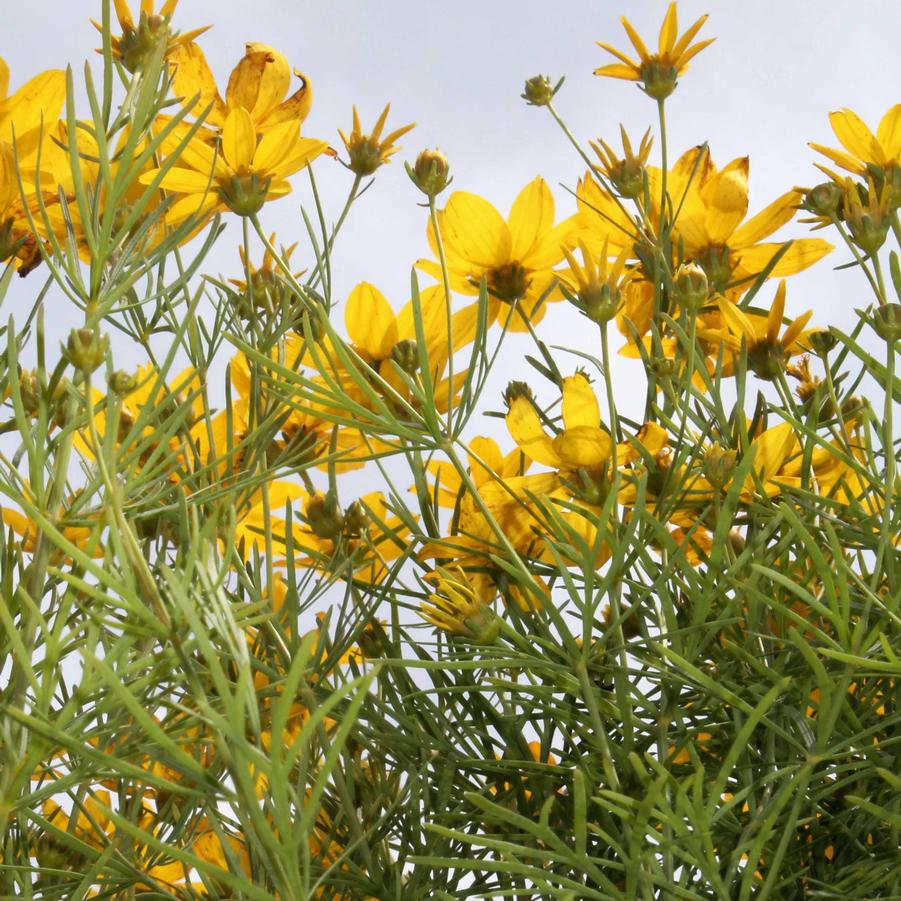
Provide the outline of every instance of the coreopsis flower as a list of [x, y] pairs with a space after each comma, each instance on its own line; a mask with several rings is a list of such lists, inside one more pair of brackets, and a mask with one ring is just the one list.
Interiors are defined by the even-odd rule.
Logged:
[[437, 629], [466, 639], [477, 644], [492, 644], [500, 632], [500, 622], [491, 607], [483, 600], [481, 586], [474, 586], [465, 572], [459, 566], [452, 569], [439, 568], [434, 575], [434, 592], [430, 594], [429, 599], [421, 603], [420, 615]]
[[389, 103], [381, 113], [370, 133], [363, 134], [357, 109], [353, 106], [353, 126], [349, 136], [339, 129], [339, 133], [345, 146], [349, 159], [346, 167], [359, 176], [370, 176], [381, 166], [389, 162], [391, 156], [401, 149], [394, 142], [415, 127], [415, 123], [404, 126], [389, 133], [383, 138], [382, 133], [390, 108]]
[[637, 153], [633, 149], [625, 128], [621, 125], [621, 136], [623, 147], [622, 157], [602, 139], [589, 142], [600, 161], [600, 170], [619, 193], [626, 198], [639, 198], [643, 193], [647, 175], [646, 168], [653, 142], [650, 127], [645, 133], [641, 140]]
[[[239, 254], [245, 275], [249, 275], [249, 280], [230, 278], [229, 282], [238, 289], [236, 304], [240, 315], [247, 320], [262, 313], [276, 314], [285, 303], [290, 307], [299, 302], [294, 289], [284, 276], [280, 267], [275, 264], [275, 259], [267, 247], [264, 251], [263, 259], [261, 265], [257, 266], [249, 259], [244, 247], [239, 245]], [[290, 263], [290, 258], [297, 246], [296, 242], [289, 247], [282, 249], [281, 255], [286, 263]], [[296, 281], [304, 274], [304, 270], [291, 273]], [[269, 236], [269, 244], [275, 246], [275, 232]]]
[[509, 432], [525, 455], [536, 462], [564, 472], [571, 472], [581, 468], [589, 470], [601, 470], [606, 466], [611, 456], [613, 444], [609, 433], [601, 427], [598, 401], [587, 377], [578, 371], [575, 375], [564, 378], [562, 388], [562, 409], [563, 429], [553, 436], [548, 434], [533, 401], [523, 396], [512, 399], [506, 419]]
[[892, 201], [892, 186], [887, 182], [882, 183], [881, 190], [878, 190], [873, 177], [868, 177], [866, 187], [856, 184], [850, 179], [843, 179], [841, 183], [843, 194], [843, 210], [844, 218], [853, 241], [868, 256], [878, 251], [885, 241], [890, 227], [893, 210]]
[[[245, 45], [245, 54], [231, 73], [223, 100], [212, 72], [200, 47], [194, 43], [182, 43], [168, 56], [173, 76], [173, 89], [186, 106], [199, 94], [199, 100], [192, 110], [197, 114], [210, 107], [204, 119], [204, 127], [221, 130], [232, 111], [241, 107], [250, 114], [259, 134], [288, 121], [302, 123], [309, 113], [313, 97], [311, 83], [307, 76], [290, 66], [286, 57], [277, 50], [265, 44], [250, 42]], [[300, 82], [298, 89], [288, 97], [292, 73]]]
[[27, 211], [38, 221], [38, 191], [46, 207], [58, 204], [59, 170], [65, 154], [50, 141], [49, 133], [61, 113], [65, 97], [65, 73], [61, 70], [51, 70], [41, 73], [28, 81], [13, 94], [8, 95], [10, 73], [7, 64], [0, 58], [0, 263], [16, 257], [19, 274], [24, 276], [40, 262], [40, 236], [33, 235]]
[[570, 268], [568, 272], [562, 271], [559, 275], [560, 280], [567, 285], [575, 297], [582, 311], [594, 322], [605, 323], [615, 317], [622, 303], [622, 289], [630, 277], [629, 273], [624, 276], [625, 262], [629, 252], [627, 247], [622, 249], [611, 266], [606, 243], [599, 256], [590, 252], [582, 240], [579, 245], [583, 260], [581, 266], [572, 252], [564, 247], [563, 251]]
[[[394, 363], [410, 375], [415, 375], [419, 365], [413, 302], [409, 301], [396, 316], [384, 295], [371, 283], [361, 282], [352, 290], [345, 307], [345, 324], [353, 349], [400, 395], [410, 400], [408, 388], [396, 371]], [[474, 339], [477, 311], [474, 305], [453, 314], [451, 324], [452, 334], [447, 334], [447, 304], [442, 286], [432, 286], [421, 291], [420, 304], [426, 355], [434, 384], [436, 408], [441, 412], [445, 412], [468, 374], [465, 370], [455, 373], [453, 387], [444, 375], [449, 357]]]
[[[748, 187], [749, 161], [747, 157], [737, 158], [718, 171], [706, 148], [693, 148], [681, 156], [668, 175], [667, 187], [670, 198], [679, 198], [679, 211], [672, 228], [671, 245], [682, 248], [682, 262], [695, 261], [706, 271], [711, 293], [741, 294], [767, 267], [785, 243], [763, 241], [793, 218], [801, 198], [796, 188], [787, 192], [748, 219], [749, 191]], [[776, 278], [795, 274], [809, 267], [832, 249], [832, 245], [822, 239], [794, 239], [766, 277]], [[661, 182], [660, 170], [652, 168], [649, 172], [653, 222], [658, 217]]]
[[[219, 210], [229, 210], [241, 216], [253, 215], [260, 210], [265, 202], [291, 193], [291, 184], [286, 180], [328, 148], [324, 141], [300, 137], [298, 121], [284, 121], [271, 128], [260, 139], [252, 116], [241, 106], [231, 110], [224, 123], [218, 152], [197, 136], [181, 151], [178, 163], [164, 173], [159, 187], [182, 196], [172, 204], [168, 214], [174, 224], [193, 216], [202, 217]], [[142, 184], [151, 184], [162, 170], [153, 169], [139, 177]]]
[[639, 58], [638, 62], [610, 45], [602, 42], [597, 42], [600, 47], [615, 56], [620, 62], [596, 69], [594, 74], [604, 76], [639, 82], [644, 92], [658, 101], [665, 99], [674, 91], [678, 78], [687, 70], [689, 61], [702, 50], [713, 42], [714, 38], [699, 41], [692, 45], [692, 41], [707, 19], [707, 15], [702, 16], [679, 38], [676, 5], [674, 1], [669, 6], [660, 30], [657, 53], [650, 53], [643, 41], [629, 21], [623, 16], [620, 20]]
[[849, 109], [833, 112], [829, 116], [831, 127], [845, 150], [838, 150], [814, 143], [809, 145], [845, 170], [862, 177], [868, 176], [891, 183], [896, 191], [901, 190], [901, 104], [895, 104], [883, 116], [874, 134], [858, 115]]
[[[554, 198], [543, 179], [537, 177], [521, 191], [514, 202], [507, 221], [489, 202], [474, 194], [459, 191], [452, 194], [443, 210], [438, 212], [438, 222], [445, 253], [451, 288], [468, 295], [479, 294], [481, 279], [486, 279], [488, 297], [488, 323], [494, 323], [504, 305], [518, 305], [520, 315], [511, 315], [508, 328], [513, 331], [527, 331], [525, 319], [535, 324], [544, 316], [546, 303], [562, 299], [553, 269], [563, 258], [563, 248], [570, 240], [575, 224], [575, 216], [554, 226]], [[439, 262], [419, 259], [416, 266], [441, 281], [442, 274]], [[430, 221], [427, 234], [431, 250], [438, 257], [438, 243]]]
[[[122, 32], [120, 36], [111, 36], [111, 45], [114, 58], [119, 60], [130, 73], [142, 69], [161, 48], [166, 58], [179, 47], [189, 43], [209, 29], [209, 24], [182, 34], [173, 31], [169, 25], [179, 0], [165, 0], [158, 13], [154, 11], [154, 0], [140, 0], [139, 21], [135, 22], [126, 0], [113, 0], [116, 15]], [[102, 25], [91, 19], [97, 30], [102, 32]]]
[[746, 348], [748, 364], [754, 373], [763, 379], [773, 380], [783, 371], [790, 357], [804, 352], [807, 348], [803, 342], [805, 326], [813, 314], [808, 311], [790, 322], [781, 337], [779, 333], [783, 324], [786, 289], [785, 280], [781, 280], [770, 310], [766, 316], [743, 311], [736, 305], [725, 299], [718, 300], [718, 307], [723, 317], [727, 332], [714, 333], [711, 329], [702, 329], [702, 339], [714, 342], [719, 337], [734, 352], [740, 352], [743, 342]]

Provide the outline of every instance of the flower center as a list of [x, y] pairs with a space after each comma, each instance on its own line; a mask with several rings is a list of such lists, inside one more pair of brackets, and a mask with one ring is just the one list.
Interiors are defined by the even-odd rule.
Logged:
[[503, 301], [511, 304], [525, 296], [530, 283], [525, 268], [518, 263], [514, 261], [492, 270], [488, 274], [488, 287], [489, 293]]

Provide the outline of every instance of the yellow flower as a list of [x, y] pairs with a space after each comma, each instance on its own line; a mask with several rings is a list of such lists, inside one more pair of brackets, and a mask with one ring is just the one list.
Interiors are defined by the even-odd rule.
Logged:
[[[680, 158], [668, 175], [667, 187], [669, 196], [679, 201], [680, 209], [672, 228], [672, 246], [682, 248], [683, 258], [680, 262], [695, 261], [706, 271], [711, 293], [742, 294], [784, 247], [783, 242], [767, 242], [763, 240], [792, 219], [801, 200], [800, 192], [794, 189], [785, 193], [751, 218], [747, 218], [749, 199], [748, 179], [749, 161], [747, 157], [735, 159], [719, 171], [705, 148], [693, 148]], [[816, 262], [832, 249], [832, 245], [820, 239], [798, 239], [793, 241], [770, 272], [767, 278], [782, 277], [800, 272]], [[650, 169], [650, 192], [653, 203], [652, 222], [659, 218], [659, 206], [661, 173], [659, 169]]]
[[606, 242], [599, 256], [595, 257], [580, 239], [579, 245], [584, 263], [580, 266], [573, 253], [564, 248], [563, 252], [570, 267], [569, 272], [560, 272], [560, 279], [574, 292], [582, 310], [593, 322], [604, 323], [615, 317], [621, 306], [623, 288], [630, 278], [629, 273], [623, 278], [623, 272], [629, 248], [623, 248], [611, 266]]
[[[168, 214], [173, 222], [182, 222], [190, 216], [204, 216], [214, 211], [228, 209], [242, 216], [255, 215], [266, 201], [289, 194], [292, 188], [286, 178], [301, 169], [326, 149], [325, 141], [300, 137], [298, 121], [289, 120], [276, 125], [259, 138], [254, 120], [243, 107], [236, 107], [228, 115], [223, 126], [219, 153], [207, 145], [202, 138], [196, 137], [181, 151], [179, 163], [165, 172], [159, 187], [183, 196], [172, 204]], [[139, 177], [142, 184], [150, 184], [162, 170], [154, 169]]]
[[241, 108], [250, 114], [258, 131], [263, 133], [280, 124], [290, 121], [302, 123], [309, 113], [313, 97], [310, 79], [295, 68], [292, 73], [300, 80], [300, 87], [288, 97], [292, 71], [286, 56], [268, 45], [250, 42], [246, 44], [244, 56], [231, 72], [223, 101], [211, 70], [200, 47], [194, 43], [181, 43], [169, 56], [173, 77], [173, 89], [185, 106], [198, 94], [199, 99], [193, 110], [198, 114], [210, 105], [203, 125], [222, 130], [231, 111]]
[[[65, 98], [65, 73], [61, 70], [49, 70], [34, 77], [8, 97], [9, 70], [5, 62], [0, 58], [0, 263], [16, 256], [19, 274], [24, 276], [41, 261], [39, 239], [32, 233], [26, 209], [39, 221], [37, 197], [39, 182], [41, 195], [46, 206], [58, 203], [58, 168], [65, 155], [46, 135], [60, 115]], [[25, 193], [20, 190], [19, 177]]]
[[[141, 0], [138, 23], [135, 23], [126, 0], [113, 0], [116, 15], [123, 34], [111, 37], [111, 45], [114, 58], [118, 59], [129, 72], [136, 72], [147, 64], [160, 47], [164, 47], [164, 55], [168, 57], [176, 48], [190, 42], [212, 26], [205, 26], [183, 34], [172, 31], [170, 27], [171, 18], [179, 0], [165, 0], [158, 13], [154, 12], [155, 0]], [[91, 20], [95, 27], [102, 32], [101, 23]]]
[[495, 613], [482, 597], [483, 586], [472, 584], [466, 573], [459, 566], [449, 570], [440, 567], [433, 577], [435, 590], [426, 601], [421, 602], [420, 615], [437, 629], [469, 640], [477, 644], [491, 644], [499, 635], [500, 623]]
[[829, 114], [830, 123], [836, 136], [845, 150], [832, 149], [816, 143], [809, 144], [813, 149], [824, 155], [844, 169], [860, 176], [874, 175], [874, 168], [884, 177], [893, 180], [888, 170], [894, 170], [895, 180], [899, 174], [898, 170], [901, 165], [901, 104], [895, 104], [883, 116], [874, 134], [864, 122], [849, 108]]
[[624, 127], [620, 125], [624, 154], [621, 158], [604, 140], [591, 141], [590, 145], [601, 162], [601, 171], [621, 195], [628, 198], [639, 198], [643, 193], [646, 175], [646, 168], [653, 142], [650, 127], [642, 137], [637, 154], [633, 149]]
[[781, 337], [779, 333], [783, 323], [786, 290], [784, 279], [779, 284], [771, 309], [766, 316], [743, 311], [736, 305], [725, 299], [719, 299], [718, 305], [726, 326], [726, 330], [715, 331], [703, 328], [699, 336], [704, 340], [714, 342], [718, 339], [724, 342], [732, 352], [739, 352], [744, 341], [747, 351], [748, 364], [754, 373], [764, 380], [773, 380], [783, 371], [789, 358], [803, 352], [808, 348], [801, 342], [805, 335], [804, 328], [812, 315], [812, 311], [808, 311], [789, 323]]
[[353, 127], [349, 136], [339, 129], [339, 134], [343, 141], [349, 157], [347, 167], [359, 176], [370, 176], [381, 166], [387, 163], [392, 155], [398, 152], [400, 147], [393, 144], [396, 140], [414, 128], [416, 124], [409, 124], [391, 132], [382, 139], [381, 134], [390, 109], [389, 103], [381, 113], [371, 133], [363, 135], [357, 110], [353, 106]]
[[533, 402], [527, 397], [519, 396], [512, 399], [506, 418], [508, 430], [524, 454], [534, 461], [564, 472], [580, 469], [599, 470], [607, 464], [612, 452], [612, 441], [608, 432], [601, 428], [598, 401], [586, 376], [580, 372], [563, 379], [562, 394], [563, 429], [553, 437], [546, 432]]
[[620, 20], [639, 57], [639, 63], [607, 43], [597, 42], [599, 46], [621, 61], [595, 70], [596, 75], [611, 77], [640, 82], [645, 93], [656, 100], [663, 100], [674, 91], [678, 78], [687, 70], [689, 61], [716, 39], [706, 39], [691, 45], [692, 41], [709, 16], [701, 16], [682, 36], [677, 38], [678, 30], [676, 3], [672, 2], [669, 6], [660, 30], [657, 53], [650, 53], [639, 35], [624, 16]]
[[[568, 242], [575, 223], [575, 216], [554, 226], [554, 198], [543, 179], [536, 178], [522, 190], [514, 202], [506, 222], [489, 202], [474, 194], [459, 191], [452, 194], [445, 208], [438, 212], [438, 223], [445, 252], [451, 288], [469, 295], [478, 294], [481, 278], [486, 279], [489, 298], [488, 317], [489, 325], [496, 320], [503, 304], [517, 304], [520, 315], [510, 317], [509, 328], [513, 331], [527, 331], [523, 317], [536, 324], [544, 315], [546, 302], [562, 300], [553, 269], [563, 258], [563, 246]], [[437, 279], [442, 279], [440, 264], [431, 260], [419, 260], [416, 266]], [[431, 223], [428, 228], [428, 241], [433, 252], [438, 256], [438, 245]]]

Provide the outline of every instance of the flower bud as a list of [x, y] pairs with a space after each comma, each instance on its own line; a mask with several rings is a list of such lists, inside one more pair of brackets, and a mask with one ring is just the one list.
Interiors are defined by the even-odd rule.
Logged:
[[805, 193], [802, 203], [803, 209], [822, 217], [830, 219], [838, 214], [841, 207], [842, 197], [842, 189], [834, 182], [830, 181], [819, 184]]
[[788, 354], [781, 343], [772, 343], [765, 341], [755, 345], [748, 353], [748, 364], [753, 373], [763, 380], [772, 381], [778, 378], [781, 373], [785, 371], [786, 365], [789, 358]]
[[541, 75], [537, 75], [525, 81], [524, 91], [521, 96], [529, 105], [540, 106], [548, 106], [552, 101], [555, 93], [555, 89], [552, 85], [549, 76]]
[[509, 407], [515, 399], [522, 397], [531, 400], [533, 396], [532, 390], [526, 382], [513, 380], [509, 382], [504, 391], [503, 397]]
[[110, 375], [108, 379], [108, 388], [115, 394], [122, 397], [135, 391], [138, 381], [135, 375], [122, 370], [117, 370]]
[[842, 417], [846, 420], [859, 420], [863, 418], [863, 414], [870, 410], [870, 402], [866, 397], [859, 395], [852, 395], [845, 400], [841, 406]]
[[662, 380], [670, 378], [676, 373], [676, 364], [674, 360], [666, 358], [655, 358], [649, 361], [649, 368], [658, 380]]
[[679, 266], [674, 275], [674, 288], [676, 301], [685, 308], [696, 312], [707, 302], [709, 295], [709, 287], [707, 274], [701, 266], [693, 262], [688, 262]]
[[871, 325], [880, 337], [887, 342], [893, 342], [901, 339], [901, 304], [895, 303], [882, 306], [874, 311]]
[[19, 389], [23, 407], [26, 414], [30, 416], [36, 415], [39, 411], [41, 394], [40, 385], [36, 372], [32, 371], [23, 371], [20, 376], [19, 381]]
[[329, 540], [335, 540], [342, 534], [345, 523], [345, 518], [338, 505], [337, 498], [334, 492], [330, 491], [323, 495], [318, 493], [310, 497], [305, 510], [305, 517], [311, 530], [317, 537]]
[[704, 459], [704, 472], [707, 479], [715, 488], [722, 489], [729, 483], [737, 458], [737, 453], [734, 449], [727, 450], [716, 443], [705, 452]]
[[439, 148], [423, 150], [417, 157], [413, 168], [407, 167], [408, 173], [416, 186], [427, 196], [434, 197], [443, 191], [450, 182], [449, 165], [447, 157]]
[[620, 306], [620, 290], [613, 290], [608, 283], [590, 285], [579, 292], [579, 299], [584, 306], [587, 317], [595, 323], [603, 324], [615, 318]]
[[413, 376], [419, 368], [419, 358], [417, 344], [415, 340], [409, 339], [404, 339], [396, 344], [391, 351], [391, 359], [406, 373]]
[[819, 357], [825, 357], [836, 346], [837, 338], [830, 328], [821, 328], [813, 329], [807, 336], [806, 341], [812, 351]]
[[345, 512], [344, 523], [344, 532], [346, 537], [351, 538], [359, 538], [366, 529], [369, 522], [369, 516], [364, 505], [358, 500], [354, 500], [347, 508]]
[[652, 57], [642, 63], [640, 70], [644, 92], [653, 99], [663, 100], [672, 94], [676, 86], [678, 69], [670, 62]]
[[107, 336], [102, 336], [94, 330], [83, 328], [71, 330], [66, 346], [63, 350], [64, 355], [75, 368], [86, 374], [93, 372], [101, 365], [105, 358], [109, 343]]

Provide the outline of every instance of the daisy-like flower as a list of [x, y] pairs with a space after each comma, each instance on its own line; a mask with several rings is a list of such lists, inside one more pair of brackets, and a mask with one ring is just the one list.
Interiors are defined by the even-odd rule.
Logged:
[[596, 257], [589, 251], [584, 242], [580, 240], [579, 245], [583, 260], [581, 266], [572, 252], [564, 247], [564, 254], [570, 268], [568, 273], [560, 272], [560, 278], [574, 294], [582, 311], [594, 322], [604, 323], [615, 317], [622, 303], [622, 289], [629, 279], [629, 274], [624, 275], [625, 262], [629, 252], [627, 248], [623, 248], [614, 262], [610, 264], [606, 242], [600, 255]]
[[678, 78], [687, 70], [689, 61], [716, 39], [701, 40], [692, 45], [692, 41], [709, 16], [703, 15], [679, 38], [676, 3], [672, 2], [669, 6], [660, 30], [657, 53], [650, 53], [645, 44], [629, 21], [623, 16], [620, 20], [639, 58], [638, 62], [610, 45], [602, 42], [597, 42], [600, 47], [621, 61], [596, 69], [594, 74], [639, 82], [644, 92], [658, 101], [664, 100], [674, 91]]
[[[451, 288], [468, 295], [478, 294], [482, 278], [486, 279], [489, 298], [488, 323], [496, 321], [503, 305], [517, 304], [521, 315], [513, 315], [508, 322], [511, 331], [527, 331], [524, 317], [536, 324], [544, 316], [546, 302], [562, 300], [553, 269], [563, 258], [563, 247], [569, 242], [576, 223], [575, 216], [554, 226], [554, 199], [544, 179], [536, 178], [521, 191], [514, 202], [507, 220], [488, 202], [475, 194], [460, 191], [452, 194], [443, 210], [438, 212], [438, 222], [444, 248]], [[419, 259], [417, 267], [439, 280], [442, 276], [439, 262]], [[427, 234], [431, 249], [438, 257], [438, 244], [430, 221]]]
[[500, 623], [495, 613], [483, 598], [483, 588], [481, 584], [473, 585], [467, 573], [458, 566], [450, 570], [439, 567], [433, 577], [434, 589], [428, 600], [421, 603], [420, 615], [437, 629], [466, 639], [477, 644], [492, 644], [498, 635], [500, 630]]
[[[277, 50], [265, 44], [250, 42], [245, 45], [245, 54], [231, 73], [223, 100], [213, 74], [200, 47], [194, 43], [181, 43], [169, 56], [174, 91], [186, 106], [199, 94], [194, 111], [199, 112], [210, 106], [204, 121], [205, 126], [221, 130], [233, 109], [243, 108], [250, 114], [258, 131], [262, 133], [284, 122], [303, 122], [310, 110], [313, 98], [312, 88], [308, 77], [290, 66], [286, 57]], [[301, 81], [296, 91], [289, 96], [292, 72]]]
[[855, 244], [867, 255], [876, 253], [885, 241], [890, 227], [893, 208], [892, 198], [893, 188], [889, 181], [883, 181], [879, 191], [873, 177], [869, 175], [866, 187], [854, 183], [850, 178], [841, 180], [843, 203], [842, 208], [848, 229]]
[[653, 142], [650, 127], [643, 135], [637, 153], [633, 149], [625, 128], [621, 125], [621, 135], [624, 156], [620, 155], [602, 139], [589, 142], [601, 162], [600, 170], [623, 197], [630, 198], [638, 198], [643, 194], [646, 176], [646, 168]]
[[[299, 136], [298, 121], [289, 120], [274, 126], [260, 138], [252, 116], [242, 107], [237, 107], [229, 113], [222, 130], [221, 143], [218, 153], [201, 138], [196, 136], [181, 151], [178, 163], [163, 174], [160, 188], [181, 195], [168, 211], [172, 223], [179, 223], [191, 216], [202, 217], [215, 211], [228, 210], [242, 216], [250, 216], [259, 211], [265, 202], [291, 193], [291, 184], [286, 180], [328, 148], [324, 141]], [[154, 169], [141, 175], [142, 184], [151, 184], [162, 170]]]
[[858, 115], [849, 109], [833, 112], [829, 116], [831, 127], [845, 150], [834, 149], [815, 143], [810, 144], [811, 148], [827, 157], [842, 168], [858, 176], [888, 176], [890, 181], [901, 182], [901, 110], [901, 104], [895, 104], [883, 116], [874, 134]]
[[[156, 13], [154, 0], [140, 0], [139, 21], [135, 22], [126, 0], [113, 0], [116, 15], [122, 32], [120, 36], [111, 38], [111, 45], [114, 58], [118, 59], [127, 70], [133, 73], [143, 68], [162, 45], [166, 58], [177, 48], [192, 41], [212, 26], [204, 26], [182, 34], [171, 31], [170, 23], [179, 0], [166, 0]], [[101, 23], [91, 20], [95, 27], [102, 33]]]
[[415, 127], [415, 123], [407, 125], [390, 132], [382, 139], [382, 133], [390, 108], [389, 103], [381, 113], [370, 133], [363, 134], [357, 109], [353, 106], [353, 126], [349, 136], [339, 129], [339, 133], [349, 156], [347, 167], [357, 175], [363, 177], [371, 175], [381, 166], [389, 162], [390, 157], [401, 149], [394, 142]]
[[[803, 341], [805, 335], [804, 328], [812, 315], [812, 311], [808, 311], [790, 322], [781, 337], [779, 333], [783, 326], [786, 288], [784, 279], [778, 287], [769, 313], [765, 316], [742, 311], [738, 306], [725, 299], [720, 299], [717, 303], [727, 329], [718, 333], [720, 339], [734, 352], [739, 352], [743, 341], [747, 349], [748, 365], [757, 376], [766, 380], [773, 380], [783, 371], [789, 358], [804, 352], [807, 348]], [[700, 337], [704, 340], [715, 341], [717, 335], [703, 328]]]
[[508, 430], [524, 454], [536, 462], [564, 472], [570, 472], [580, 469], [599, 470], [605, 467], [611, 456], [613, 444], [610, 435], [600, 425], [600, 413], [598, 401], [586, 376], [578, 371], [575, 375], [564, 378], [562, 389], [562, 409], [563, 429], [554, 436], [548, 434], [531, 399], [525, 396], [516, 396], [511, 400], [506, 418]]

